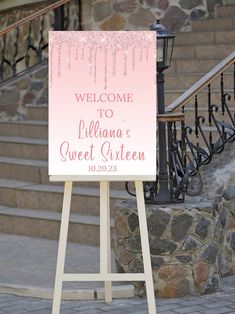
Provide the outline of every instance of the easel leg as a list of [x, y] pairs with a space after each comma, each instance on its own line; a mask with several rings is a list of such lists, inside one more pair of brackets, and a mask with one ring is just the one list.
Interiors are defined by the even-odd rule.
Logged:
[[[100, 184], [100, 267], [101, 279], [103, 274], [111, 273], [111, 242], [110, 221], [110, 203], [109, 186], [109, 182], [105, 181], [101, 181]], [[105, 281], [105, 303], [112, 303], [112, 282], [108, 281]]]
[[146, 289], [148, 302], [149, 314], [156, 314], [156, 308], [154, 290], [151, 262], [150, 253], [149, 242], [148, 235], [147, 222], [143, 192], [143, 185], [141, 181], [136, 181], [135, 184], [136, 188], [137, 202], [138, 214], [139, 218], [140, 232], [142, 248], [143, 258], [145, 277], [146, 275]]
[[55, 281], [54, 294], [53, 303], [52, 314], [59, 314], [60, 312], [60, 308], [62, 288], [64, 269], [65, 259], [67, 240], [69, 221], [70, 209], [72, 190], [72, 181], [67, 181], [69, 182], [65, 182], [64, 193], [62, 213], [61, 221], [60, 236], [59, 240], [58, 253], [56, 273]]

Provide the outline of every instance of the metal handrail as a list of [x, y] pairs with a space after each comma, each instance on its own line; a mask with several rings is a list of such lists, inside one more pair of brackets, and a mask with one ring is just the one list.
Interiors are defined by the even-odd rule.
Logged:
[[166, 112], [175, 112], [177, 111], [187, 104], [194, 96], [198, 94], [199, 91], [206, 87], [229, 66], [233, 63], [235, 62], [235, 51], [233, 51], [222, 61], [210, 71], [194, 84], [186, 91], [181, 95], [173, 102], [168, 106], [166, 108]]
[[8, 26], [2, 30], [0, 32], [0, 37], [15, 29], [28, 22], [35, 19], [35, 18], [39, 17], [44, 14], [51, 10], [55, 9], [71, 1], [72, 0], [60, 0], [48, 6], [20, 20]]

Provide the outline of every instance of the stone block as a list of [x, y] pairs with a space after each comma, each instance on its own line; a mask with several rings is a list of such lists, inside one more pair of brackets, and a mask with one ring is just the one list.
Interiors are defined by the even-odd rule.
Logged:
[[235, 12], [234, 1], [232, 4], [234, 5], [220, 6], [216, 6], [215, 9], [215, 14], [216, 18], [227, 18], [229, 17], [234, 18], [235, 14]]
[[185, 243], [183, 247], [183, 250], [187, 251], [188, 250], [194, 250], [198, 248], [199, 244], [199, 242], [192, 236], [188, 236], [186, 239]]
[[168, 30], [175, 32], [180, 31], [181, 29], [184, 25], [188, 17], [186, 13], [183, 10], [176, 6], [170, 6], [166, 12], [164, 17], [161, 22], [164, 26], [166, 26]]
[[106, 20], [100, 25], [100, 29], [106, 31], [124, 30], [126, 25], [126, 20], [120, 15], [116, 13], [113, 14], [113, 15]]
[[93, 10], [94, 14], [94, 18], [95, 22], [98, 22], [103, 20], [112, 14], [112, 10], [111, 6], [110, 1], [101, 1], [99, 2], [94, 4]]
[[151, 11], [150, 9], [145, 9], [142, 7], [140, 7], [136, 13], [130, 15], [128, 19], [128, 22], [133, 25], [139, 27], [143, 27], [147, 28], [149, 24], [153, 23], [155, 19], [155, 17]]
[[193, 268], [193, 274], [196, 285], [199, 285], [206, 282], [208, 280], [210, 267], [207, 263], [199, 260], [195, 265]]
[[133, 231], [137, 230], [135, 229], [139, 227], [139, 220], [138, 215], [134, 212], [130, 214], [128, 218], [128, 225], [131, 232], [135, 232]]
[[179, 46], [183, 45], [184, 46], [188, 45], [189, 46], [193, 45], [212, 44], [214, 43], [214, 37], [216, 36], [217, 32], [216, 33], [212, 32], [201, 32], [195, 33], [191, 32], [193, 33], [177, 33], [176, 35], [175, 42], [175, 46]]
[[201, 0], [190, 0], [192, 1], [184, 0], [180, 0], [179, 3], [179, 4], [181, 7], [181, 8], [185, 9], [190, 10], [198, 6], [203, 5], [203, 1]]
[[150, 241], [150, 252], [152, 255], [156, 255], [167, 254], [174, 252], [177, 248], [177, 244], [172, 241], [165, 239], [159, 239], [151, 238]]
[[215, 263], [217, 257], [219, 252], [219, 247], [217, 243], [215, 242], [213, 242], [209, 244], [204, 250], [202, 254], [202, 258], [205, 259], [203, 260], [209, 263]]
[[129, 236], [129, 233], [127, 221], [125, 216], [119, 214], [115, 216], [114, 226], [116, 231], [116, 233], [119, 238], [125, 238]]
[[150, 7], [157, 8], [164, 11], [169, 7], [169, 1], [167, 0], [146, 0], [146, 2]]
[[233, 42], [235, 42], [235, 31], [233, 30], [229, 31], [219, 31], [215, 32], [215, 43], [218, 44], [229, 44]]
[[207, 237], [209, 230], [210, 222], [211, 224], [210, 220], [204, 217], [201, 217], [198, 222], [195, 229], [195, 233], [203, 240]]
[[131, 251], [137, 252], [141, 253], [142, 251], [140, 235], [139, 233], [137, 233], [133, 234], [130, 238], [129, 236], [128, 243], [128, 249], [129, 247]]
[[124, 0], [120, 1], [115, 1], [113, 4], [113, 8], [116, 12], [129, 13], [133, 12], [137, 7], [138, 5], [137, 0]]
[[171, 218], [171, 215], [166, 212], [161, 210], [156, 210], [158, 211], [153, 211], [149, 217], [148, 218], [148, 228], [150, 235], [155, 237], [160, 238], [163, 234], [164, 233], [169, 222]]
[[229, 55], [228, 54], [234, 50], [234, 44], [229, 44], [225, 45], [221, 44], [222, 45], [204, 45], [202, 50], [202, 47], [198, 46], [195, 47], [196, 51], [196, 58], [200, 60], [203, 59], [222, 59]]
[[184, 239], [189, 230], [191, 226], [193, 221], [193, 217], [191, 215], [185, 214], [180, 214], [182, 215], [177, 215], [173, 217], [171, 224], [171, 233], [173, 241], [180, 241]]

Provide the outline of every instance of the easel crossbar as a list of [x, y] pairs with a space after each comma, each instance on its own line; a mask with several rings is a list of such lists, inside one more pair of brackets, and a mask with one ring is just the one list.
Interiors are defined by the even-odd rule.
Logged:
[[146, 280], [146, 276], [144, 273], [140, 273], [126, 274], [128, 273], [122, 274], [75, 274], [71, 274], [65, 273], [63, 276], [63, 281], [110, 281], [144, 281]]

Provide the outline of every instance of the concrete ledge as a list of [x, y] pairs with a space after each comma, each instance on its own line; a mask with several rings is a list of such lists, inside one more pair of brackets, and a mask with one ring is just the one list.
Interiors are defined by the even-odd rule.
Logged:
[[[45, 288], [37, 287], [24, 286], [8, 284], [0, 284], [0, 293], [10, 294], [12, 295], [30, 297], [52, 300], [53, 298], [53, 289], [49, 289]], [[62, 292], [62, 300], [93, 300], [97, 299], [101, 300], [104, 299], [104, 288], [96, 288], [94, 289], [84, 289], [68, 290], [64, 289]], [[134, 298], [134, 285], [121, 285], [119, 286], [112, 286], [113, 299], [126, 298]]]

